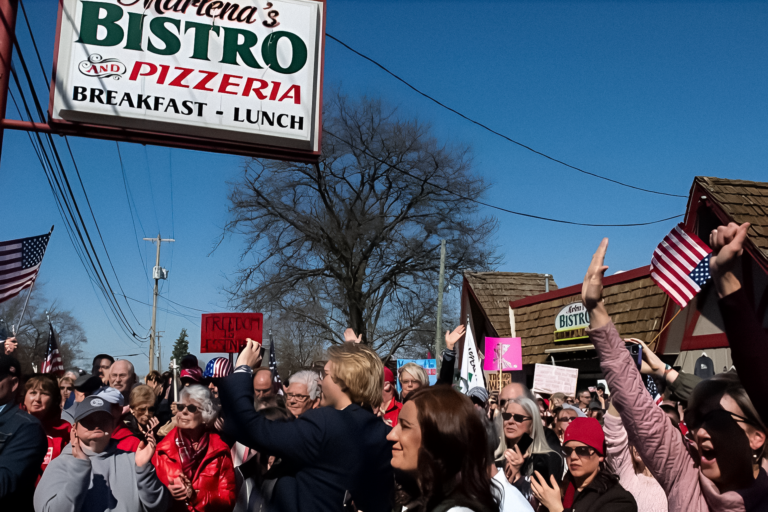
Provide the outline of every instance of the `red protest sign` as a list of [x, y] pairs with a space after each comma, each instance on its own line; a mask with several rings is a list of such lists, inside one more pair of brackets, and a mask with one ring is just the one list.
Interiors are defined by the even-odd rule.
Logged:
[[263, 315], [259, 313], [214, 313], [202, 315], [201, 338], [201, 353], [237, 353], [245, 345], [247, 337], [260, 343], [262, 339]]

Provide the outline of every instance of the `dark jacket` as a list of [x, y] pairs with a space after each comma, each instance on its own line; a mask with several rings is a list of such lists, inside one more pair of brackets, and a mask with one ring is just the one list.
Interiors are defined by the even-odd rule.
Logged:
[[47, 437], [41, 423], [35, 418], [19, 408], [17, 404], [12, 402], [5, 405], [0, 415], [0, 505], [3, 510], [25, 512], [33, 510], [33, 498], [35, 487], [48, 447]]
[[618, 478], [613, 475], [606, 474], [601, 471], [589, 485], [582, 491], [576, 493], [574, 501], [571, 508], [565, 511], [567, 512], [638, 512], [637, 504], [633, 496], [619, 484]]
[[391, 512], [394, 478], [391, 466], [391, 443], [385, 439], [390, 429], [371, 412], [356, 405], [351, 405], [341, 411], [326, 407], [310, 410], [291, 422], [268, 420], [254, 410], [252, 381], [250, 373], [235, 373], [220, 381], [218, 386], [226, 431], [239, 442], [253, 449], [279, 457], [293, 470], [280, 478], [275, 485], [272, 505], [279, 511], [340, 511], [348, 490], [357, 508], [366, 512]]

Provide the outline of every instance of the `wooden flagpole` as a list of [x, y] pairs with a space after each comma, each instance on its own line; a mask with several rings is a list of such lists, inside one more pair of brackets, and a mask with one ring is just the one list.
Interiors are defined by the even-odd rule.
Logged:
[[[650, 347], [649, 348], [657, 341], [660, 336], [664, 331], [675, 319], [682, 311], [685, 308], [680, 308], [675, 314], [662, 328], [659, 332], [648, 345]], [[656, 347], [655, 346], [651, 349], [655, 351]]]

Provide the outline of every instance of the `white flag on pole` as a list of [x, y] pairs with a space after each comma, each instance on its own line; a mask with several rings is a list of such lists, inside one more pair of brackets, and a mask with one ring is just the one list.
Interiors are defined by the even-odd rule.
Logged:
[[462, 361], [460, 373], [462, 388], [467, 387], [461, 391], [465, 393], [474, 387], [479, 387], [486, 388], [482, 371], [482, 366], [469, 322], [468, 321], [464, 343]]

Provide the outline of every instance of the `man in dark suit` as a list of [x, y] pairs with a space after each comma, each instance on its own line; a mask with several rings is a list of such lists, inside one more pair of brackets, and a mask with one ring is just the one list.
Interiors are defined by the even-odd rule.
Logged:
[[371, 411], [379, 406], [382, 398], [383, 366], [377, 354], [367, 346], [355, 343], [347, 343], [329, 348], [329, 362], [325, 365], [320, 408], [308, 411], [294, 421], [269, 421], [253, 408], [252, 369], [261, 364], [261, 345], [251, 340], [238, 358], [235, 372], [218, 383], [225, 431], [239, 442], [253, 449], [279, 457], [289, 472], [277, 480], [270, 504], [280, 512], [317, 511], [342, 511], [346, 496], [350, 496], [357, 508], [365, 512], [388, 512], [392, 510], [394, 478], [391, 466], [391, 443], [385, 439], [390, 429]]

